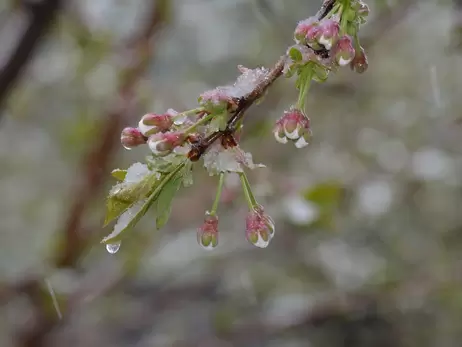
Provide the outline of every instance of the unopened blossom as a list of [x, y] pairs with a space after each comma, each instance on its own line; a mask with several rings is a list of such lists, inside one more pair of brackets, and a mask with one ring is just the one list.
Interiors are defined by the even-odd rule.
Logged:
[[334, 51], [334, 58], [336, 63], [340, 66], [345, 66], [349, 64], [353, 60], [355, 56], [355, 49], [354, 49], [351, 37], [346, 35], [339, 38], [335, 46]]
[[294, 141], [297, 148], [302, 148], [309, 144], [307, 141], [311, 134], [310, 119], [300, 110], [294, 107], [289, 110], [284, 112], [284, 115], [277, 121], [274, 129], [274, 133], [275, 139], [279, 142], [284, 144], [288, 142], [288, 140]]
[[368, 60], [364, 50], [361, 46], [360, 49], [357, 49], [356, 52], [354, 59], [351, 61], [350, 65], [351, 69], [357, 72], [358, 73], [362, 73], [366, 71], [368, 67]]
[[316, 49], [319, 47], [312, 46], [317, 44], [317, 40], [318, 34], [320, 30], [319, 25], [320, 23], [316, 17], [310, 17], [310, 18], [300, 21], [297, 26], [294, 33], [294, 37], [296, 42], [300, 44], [307, 44]]
[[271, 217], [265, 213], [261, 206], [257, 206], [254, 210], [250, 211], [246, 218], [246, 237], [249, 242], [257, 247], [262, 248], [266, 248], [273, 237], [275, 232], [275, 226], [273, 221]]
[[160, 132], [164, 132], [169, 131], [174, 121], [173, 114], [168, 112], [163, 114], [159, 114], [153, 113], [145, 114], [141, 119], [138, 126], [143, 135], [148, 136]]
[[218, 244], [218, 217], [207, 212], [204, 219], [204, 223], [202, 225], [197, 231], [197, 240], [200, 246], [201, 246], [205, 249], [210, 250], [215, 248]]
[[123, 146], [127, 149], [131, 149], [140, 145], [146, 143], [146, 139], [143, 135], [139, 129], [131, 127], [127, 127], [122, 130], [121, 135], [121, 142]]
[[317, 41], [322, 45], [329, 51], [336, 42], [338, 38], [340, 28], [338, 22], [332, 19], [323, 19], [319, 25], [319, 29], [317, 35]]
[[148, 145], [154, 155], [159, 156], [165, 156], [171, 153], [176, 147], [180, 146], [184, 143], [185, 139], [185, 135], [181, 132], [167, 132], [165, 133], [157, 133], [150, 136], [148, 140]]

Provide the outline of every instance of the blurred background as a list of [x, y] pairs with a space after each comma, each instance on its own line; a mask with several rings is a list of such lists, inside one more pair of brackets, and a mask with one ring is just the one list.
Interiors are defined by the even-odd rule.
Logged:
[[241, 146], [268, 167], [251, 172], [250, 178], [258, 199], [276, 221], [276, 236], [267, 249], [256, 249], [245, 240], [244, 221], [247, 209], [237, 181], [229, 176], [220, 209], [220, 245], [214, 252], [206, 252], [196, 244], [196, 232], [215, 195], [216, 179], [196, 169], [194, 186], [182, 190], [175, 200], [170, 221], [159, 233], [155, 231], [155, 217], [148, 214], [116, 254], [109, 254], [98, 241], [111, 230], [101, 228], [105, 210], [105, 194], [115, 182], [109, 172], [145, 159], [146, 147], [126, 152], [119, 143], [121, 128], [136, 124], [143, 113], [193, 109], [200, 92], [235, 80], [239, 63], [249, 67], [272, 65], [291, 43], [296, 22], [316, 13], [322, 1], [282, 0], [0, 0], [0, 346], [136, 346], [341, 347], [461, 346], [462, 331], [462, 1], [366, 0], [373, 13], [360, 33], [369, 58], [369, 71], [359, 76], [345, 68], [324, 84], [312, 87], [307, 104], [314, 134], [311, 145], [301, 150], [276, 143], [271, 133], [273, 123], [297, 98], [294, 81], [281, 79], [272, 87], [263, 103], [250, 109]]

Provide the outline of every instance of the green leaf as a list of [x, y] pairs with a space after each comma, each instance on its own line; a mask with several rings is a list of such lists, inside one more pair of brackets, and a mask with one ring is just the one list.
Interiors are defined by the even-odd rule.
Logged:
[[314, 202], [320, 206], [326, 206], [324, 207], [336, 205], [339, 201], [342, 195], [343, 190], [341, 184], [334, 182], [328, 182], [322, 183], [317, 185], [304, 193], [305, 198], [310, 201]]
[[116, 169], [112, 171], [111, 174], [113, 177], [120, 181], [123, 181], [125, 178], [128, 170]]
[[227, 125], [228, 115], [227, 111], [223, 111], [225, 112], [218, 114], [211, 120], [210, 125], [210, 129], [213, 131], [223, 130], [225, 129]]
[[115, 227], [113, 231], [100, 242], [107, 244], [114, 243], [121, 240], [125, 235], [127, 231], [132, 229], [146, 213], [151, 206], [158, 198], [163, 189], [171, 180], [175, 178], [178, 174], [184, 167], [185, 163], [183, 162], [175, 167], [170, 173], [164, 176], [160, 179], [158, 184], [156, 184], [155, 188], [145, 200], [138, 200], [137, 202], [139, 205], [134, 204], [131, 208], [133, 208], [133, 211], [127, 210], [123, 213], [129, 213], [129, 215], [122, 215], [121, 217], [131, 218], [125, 226], [119, 230]]
[[106, 217], [104, 223], [104, 227], [114, 219], [118, 217], [126, 210], [138, 201], [148, 197], [159, 183], [159, 173], [154, 172], [144, 177], [140, 182], [134, 183], [120, 183], [114, 186], [111, 193], [109, 195], [107, 201], [107, 208]]
[[327, 80], [329, 71], [323, 66], [322, 66], [318, 64], [314, 64], [313, 67], [313, 72], [314, 72], [313, 76], [313, 80], [314, 80], [321, 83], [326, 81]]
[[121, 201], [115, 198], [108, 198], [107, 203], [107, 210], [105, 219], [103, 227], [109, 224], [112, 220], [120, 216], [123, 212], [129, 208], [132, 204], [127, 202]]
[[344, 188], [339, 182], [325, 182], [317, 185], [306, 191], [304, 194], [305, 199], [314, 203], [319, 207], [319, 217], [315, 224], [325, 228], [330, 228], [334, 226], [334, 220], [335, 214], [344, 196]]
[[183, 180], [182, 176], [177, 176], [170, 181], [166, 184], [160, 193], [157, 202], [157, 211], [156, 226], [158, 230], [164, 226], [168, 220], [171, 212], [171, 206], [175, 195], [179, 189]]
[[301, 52], [295, 47], [291, 47], [289, 51], [289, 55], [293, 62], [298, 62], [302, 61], [303, 57]]

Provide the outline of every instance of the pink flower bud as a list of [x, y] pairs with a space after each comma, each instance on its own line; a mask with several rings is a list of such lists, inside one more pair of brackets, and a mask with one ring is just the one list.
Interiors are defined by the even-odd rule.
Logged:
[[335, 55], [334, 55], [336, 63], [340, 66], [345, 66], [349, 64], [353, 59], [355, 56], [355, 50], [353, 46], [351, 37], [347, 35], [345, 35], [338, 39], [337, 43], [336, 44], [334, 52], [335, 52]]
[[262, 248], [266, 248], [273, 237], [275, 232], [275, 226], [273, 221], [271, 217], [266, 214], [261, 206], [257, 206], [253, 211], [250, 211], [246, 218], [246, 237], [249, 242], [257, 247]]
[[366, 71], [368, 67], [368, 60], [364, 50], [361, 46], [360, 49], [356, 50], [356, 54], [354, 58], [351, 62], [350, 65], [351, 69], [357, 72], [358, 73], [362, 73]]
[[294, 37], [296, 42], [300, 44], [311, 44], [316, 43], [316, 38], [318, 34], [319, 30], [319, 20], [315, 17], [310, 17], [310, 18], [300, 21], [297, 26], [294, 33]]
[[320, 44], [324, 46], [329, 51], [336, 42], [338, 38], [340, 28], [338, 22], [331, 19], [324, 19], [320, 22], [318, 35], [317, 39]]
[[308, 143], [307, 141], [311, 134], [310, 119], [300, 110], [294, 107], [292, 107], [289, 111], [285, 111], [283, 116], [277, 121], [274, 129], [274, 133], [275, 139], [279, 142], [284, 144], [287, 143], [288, 139], [294, 142], [297, 148], [301, 148], [305, 147]]
[[143, 135], [148, 136], [160, 132], [164, 132], [168, 131], [171, 127], [173, 123], [173, 119], [172, 115], [168, 113], [162, 114], [157, 114], [151, 113], [143, 116], [139, 123], [139, 128]]
[[210, 250], [214, 249], [218, 244], [218, 218], [216, 215], [212, 215], [208, 212], [206, 212], [203, 225], [198, 229], [197, 234], [197, 240], [200, 246], [201, 246], [205, 249]]
[[164, 133], [157, 133], [150, 136], [148, 140], [148, 145], [154, 155], [159, 156], [165, 156], [169, 154], [177, 147], [182, 145], [185, 140], [184, 134], [180, 132], [168, 132]]
[[146, 140], [145, 138], [139, 129], [131, 127], [127, 127], [122, 130], [121, 135], [121, 142], [124, 147], [129, 150], [142, 144], [146, 144]]

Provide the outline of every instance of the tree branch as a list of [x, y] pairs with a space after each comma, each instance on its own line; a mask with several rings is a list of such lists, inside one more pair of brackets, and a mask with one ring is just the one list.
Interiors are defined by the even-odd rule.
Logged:
[[32, 18], [30, 23], [10, 57], [0, 72], [0, 110], [2, 109], [7, 98], [11, 90], [20, 76], [37, 47], [41, 37], [46, 33], [59, 11], [63, 2], [62, 0], [43, 0], [42, 2], [30, 4], [28, 8]]
[[[85, 168], [84, 181], [77, 185], [73, 194], [75, 199], [69, 210], [69, 216], [65, 223], [63, 230], [63, 242], [52, 264], [56, 267], [75, 267], [77, 262], [90, 239], [89, 234], [83, 231], [82, 224], [86, 208], [97, 191], [102, 187], [107, 169], [118, 147], [119, 139], [114, 136], [129, 116], [131, 107], [136, 100], [135, 87], [140, 78], [144, 75], [152, 57], [154, 43], [152, 39], [166, 21], [167, 7], [171, 0], [152, 0], [152, 9], [147, 15], [147, 19], [143, 23], [137, 36], [130, 43], [130, 49], [134, 50], [135, 57], [130, 66], [121, 71], [123, 78], [120, 82], [116, 98], [110, 103], [115, 106], [108, 112], [101, 125], [99, 135], [93, 147], [83, 159], [83, 164]], [[58, 321], [56, 316], [49, 309], [43, 295], [48, 295], [41, 278], [32, 277], [27, 278], [8, 288], [4, 288], [0, 293], [2, 302], [12, 295], [26, 294], [29, 298], [34, 310], [33, 325], [19, 334], [18, 345], [26, 347], [44, 346], [47, 334], [54, 328]]]

